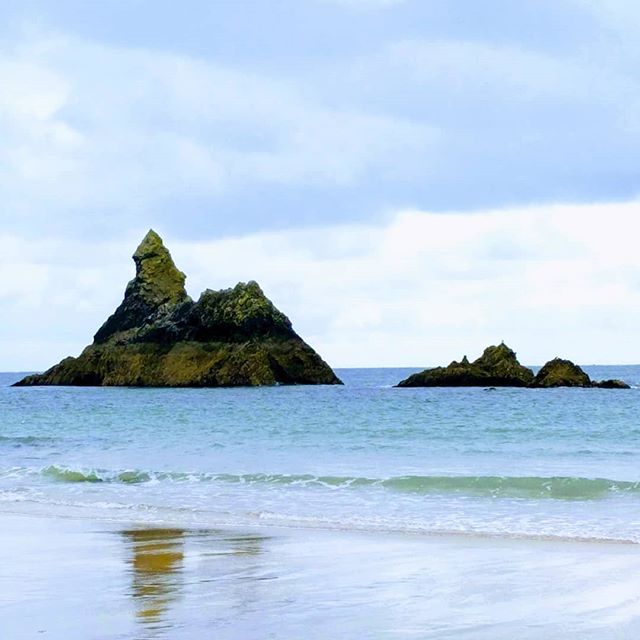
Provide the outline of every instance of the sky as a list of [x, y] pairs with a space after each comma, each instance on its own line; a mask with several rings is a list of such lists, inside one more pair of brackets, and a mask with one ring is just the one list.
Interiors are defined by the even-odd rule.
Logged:
[[583, 363], [639, 363], [640, 265], [637, 248], [640, 222], [640, 4], [626, 0], [183, 0], [0, 0], [0, 370], [40, 370], [81, 351], [121, 299], [134, 267], [129, 257], [149, 227], [159, 231], [186, 277], [190, 295], [255, 278], [303, 337], [333, 366], [430, 366], [479, 355], [484, 347], [504, 339], [527, 365], [562, 356]]

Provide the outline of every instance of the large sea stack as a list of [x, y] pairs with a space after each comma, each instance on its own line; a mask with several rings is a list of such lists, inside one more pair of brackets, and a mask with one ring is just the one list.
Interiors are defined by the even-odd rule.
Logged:
[[220, 387], [286, 384], [342, 384], [336, 375], [317, 353], [296, 334], [288, 318], [273, 305], [256, 282], [240, 283], [233, 288], [219, 291], [205, 290], [196, 303], [185, 292], [185, 275], [178, 270], [158, 234], [151, 230], [147, 234], [133, 256], [136, 266], [136, 277], [127, 285], [123, 302], [95, 334], [94, 341], [77, 358], [69, 357], [42, 374], [31, 375], [18, 382], [16, 386], [43, 385], [177, 387]]

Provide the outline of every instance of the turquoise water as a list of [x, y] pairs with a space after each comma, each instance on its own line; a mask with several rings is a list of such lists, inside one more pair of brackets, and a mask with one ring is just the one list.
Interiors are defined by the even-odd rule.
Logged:
[[585, 367], [594, 379], [619, 377], [636, 387], [630, 390], [570, 389], [544, 390], [508, 389], [396, 389], [391, 386], [414, 370], [403, 369], [338, 370], [345, 387], [288, 387], [241, 389], [10, 388], [19, 374], [0, 374], [0, 513], [71, 516], [178, 527], [252, 526], [263, 525], [322, 530], [329, 529], [526, 538], [545, 538], [640, 542], [640, 367]]

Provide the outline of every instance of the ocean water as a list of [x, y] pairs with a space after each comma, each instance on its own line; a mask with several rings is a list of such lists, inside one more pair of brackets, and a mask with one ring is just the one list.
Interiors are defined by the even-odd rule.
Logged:
[[[252, 567], [255, 545], [281, 550], [280, 560], [255, 580], [280, 579], [279, 585], [297, 585], [274, 610], [273, 591], [266, 591], [252, 615], [228, 613], [218, 637], [402, 637], [564, 637], [580, 619], [587, 625], [575, 637], [637, 637], [640, 624], [640, 585], [612, 581], [611, 575], [638, 564], [640, 531], [640, 366], [584, 367], [594, 379], [622, 378], [634, 387], [629, 390], [579, 389], [397, 389], [392, 386], [414, 369], [345, 369], [337, 372], [346, 384], [341, 387], [289, 387], [228, 389], [10, 388], [19, 374], [0, 374], [0, 518], [30, 517], [58, 522], [78, 519], [118, 530], [127, 554], [143, 554], [134, 562], [133, 593], [142, 593], [135, 582], [164, 572], [147, 568], [145, 549], [160, 550], [169, 568], [184, 544], [197, 551], [207, 541], [213, 555], [227, 557], [230, 548]], [[83, 637], [201, 637], [211, 620], [196, 606], [179, 622], [148, 633], [95, 634]], [[222, 580], [231, 590], [244, 589], [244, 572], [202, 577], [201, 585]], [[550, 594], [544, 607], [558, 607], [551, 627], [543, 631], [539, 617], [544, 593]], [[274, 530], [307, 542], [284, 547], [265, 542]], [[316, 612], [324, 611], [334, 624], [312, 633], [306, 626]], [[96, 553], [92, 547], [77, 574], [89, 580], [86, 573]], [[27, 614], [14, 609], [12, 629], [21, 629]], [[473, 566], [477, 592], [463, 592]], [[425, 571], [439, 584], [428, 583], [431, 596], [425, 599]], [[398, 607], [393, 625], [389, 620], [388, 602]], [[77, 637], [67, 629], [47, 637]], [[196, 576], [203, 565], [193, 560], [189, 566]], [[588, 591], [608, 580], [605, 591]], [[236, 538], [213, 532], [238, 531]], [[506, 610], [503, 602], [518, 597]]]
[[[372, 531], [473, 534], [640, 542], [640, 394], [638, 390], [567, 389], [547, 390], [503, 389], [396, 389], [391, 386], [411, 371], [400, 369], [339, 370], [343, 387], [289, 387], [228, 389], [10, 388], [16, 374], [0, 374], [0, 510], [146, 521], [166, 525], [208, 526], [253, 524]], [[593, 378], [620, 377], [635, 386], [640, 384], [640, 367], [587, 367]]]

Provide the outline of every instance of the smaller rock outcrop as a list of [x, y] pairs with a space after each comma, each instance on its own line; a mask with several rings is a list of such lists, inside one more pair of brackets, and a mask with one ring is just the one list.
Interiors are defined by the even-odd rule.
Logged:
[[601, 381], [591, 383], [593, 387], [607, 389], [631, 389], [630, 385], [621, 380], [617, 379], [609, 379]]
[[515, 352], [502, 342], [500, 345], [487, 347], [481, 357], [470, 363], [465, 355], [460, 362], [454, 361], [447, 366], [428, 369], [410, 376], [399, 383], [397, 387], [484, 387], [491, 391], [494, 387], [514, 387], [547, 388], [563, 387], [617, 389], [630, 389], [629, 385], [623, 381], [611, 379], [598, 382], [592, 381], [588, 375], [581, 367], [566, 359], [556, 358], [546, 363], [535, 376], [531, 370], [518, 362]]
[[628, 384], [621, 380], [611, 379], [600, 381], [592, 381], [587, 373], [580, 367], [569, 360], [558, 358], [554, 358], [543, 366], [537, 374], [531, 386], [535, 388], [548, 388], [565, 387], [588, 388], [619, 389], [628, 389], [632, 388]]
[[568, 360], [559, 358], [555, 358], [545, 364], [536, 375], [532, 386], [540, 388], [565, 387], [591, 387], [592, 383], [589, 377], [582, 368]]
[[533, 382], [534, 376], [533, 372], [519, 363], [515, 352], [502, 342], [500, 345], [487, 347], [481, 356], [473, 362], [469, 362], [466, 356], [460, 362], [454, 361], [446, 367], [437, 367], [414, 374], [399, 383], [397, 387], [473, 387], [477, 386], [486, 387], [527, 387]]

